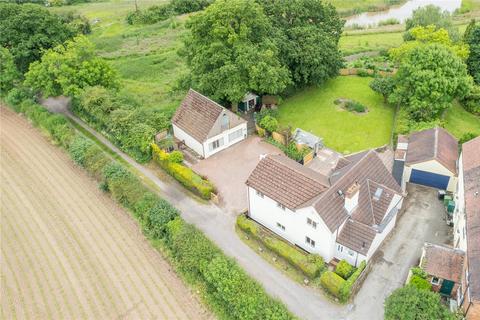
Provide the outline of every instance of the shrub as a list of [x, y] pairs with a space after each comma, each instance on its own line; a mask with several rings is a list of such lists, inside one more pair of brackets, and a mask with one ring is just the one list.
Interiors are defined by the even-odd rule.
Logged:
[[132, 25], [135, 24], [153, 24], [162, 21], [166, 20], [173, 15], [173, 7], [169, 4], [164, 4], [160, 5], [156, 5], [149, 7], [145, 10], [139, 10], [128, 13], [126, 19], [127, 23]]
[[180, 164], [183, 163], [184, 157], [182, 152], [178, 151], [174, 151], [170, 153], [168, 159], [169, 157], [169, 161]]
[[212, 0], [171, 0], [171, 2], [173, 9], [176, 14], [183, 14], [187, 13], [196, 12], [202, 10], [212, 3], [214, 1]]
[[459, 144], [462, 144], [471, 140], [477, 137], [478, 135], [472, 132], [467, 132], [466, 134], [465, 132], [459, 140]]
[[209, 181], [204, 179], [198, 175], [191, 169], [173, 161], [171, 161], [171, 155], [162, 150], [157, 146], [158, 145], [153, 144], [151, 146], [153, 155], [153, 159], [168, 173], [188, 189], [197, 194], [204, 199], [209, 200], [211, 197], [211, 193], [214, 192], [214, 187]]
[[423, 269], [417, 266], [418, 267], [415, 267], [411, 268], [412, 275], [415, 275], [421, 278], [426, 279], [428, 275], [427, 274]]
[[361, 113], [365, 112], [367, 109], [364, 105], [356, 101], [347, 101], [345, 105], [345, 106], [347, 110], [356, 112]]
[[340, 291], [340, 296], [339, 294], [340, 301], [345, 302], [350, 298], [351, 294], [351, 289], [354, 284], [357, 280], [361, 273], [362, 273], [366, 266], [366, 262], [362, 261], [355, 272], [346, 280]]
[[345, 280], [341, 277], [335, 273], [331, 271], [326, 271], [321, 275], [320, 280], [320, 282], [323, 288], [324, 288], [331, 294], [336, 297], [340, 297], [340, 291], [343, 286], [344, 286], [345, 282]]
[[149, 209], [145, 220], [145, 228], [150, 236], [154, 239], [162, 239], [166, 237], [166, 232], [167, 224], [174, 219], [179, 216], [179, 212], [166, 201], [162, 199], [156, 199], [154, 206]]
[[278, 130], [278, 120], [273, 117], [269, 115], [264, 116], [259, 123], [259, 125], [260, 127], [265, 129], [267, 132], [271, 133]]
[[355, 270], [355, 268], [346, 261], [345, 260], [341, 260], [337, 265], [335, 269], [335, 273], [342, 277], [343, 279], [347, 280], [352, 274]]
[[325, 268], [324, 260], [318, 255], [312, 254], [306, 254], [289, 244], [273, 236], [267, 234], [263, 234], [260, 226], [259, 225], [242, 214], [237, 219], [237, 225], [241, 229], [261, 242], [269, 249], [284, 259], [293, 266], [310, 278], [316, 278]]
[[296, 146], [295, 142], [291, 142], [286, 146], [276, 141], [273, 138], [269, 137], [265, 139], [267, 140], [266, 141], [275, 146], [281, 150], [290, 158], [298, 162], [302, 161], [305, 155], [309, 152], [309, 148], [305, 148], [299, 151]]
[[462, 106], [463, 104], [464, 109], [471, 113], [478, 115], [480, 115], [480, 86], [476, 85], [478, 86], [473, 86], [472, 90], [471, 91], [465, 98], [461, 100]]
[[368, 72], [367, 70], [363, 69], [358, 69], [357, 72], [357, 76], [362, 77], [367, 77], [371, 76]]
[[399, 24], [400, 24], [400, 21], [398, 19], [394, 18], [388, 18], [390, 19], [383, 20], [378, 22], [378, 26], [394, 25]]
[[412, 275], [411, 279], [410, 277], [409, 285], [411, 285], [421, 290], [429, 290], [431, 289], [431, 285], [429, 281], [417, 275]]
[[74, 161], [76, 163], [82, 166], [84, 166], [85, 162], [85, 156], [87, 151], [94, 143], [89, 139], [83, 136], [77, 135], [73, 140], [69, 147], [68, 151], [69, 151], [71, 157]]

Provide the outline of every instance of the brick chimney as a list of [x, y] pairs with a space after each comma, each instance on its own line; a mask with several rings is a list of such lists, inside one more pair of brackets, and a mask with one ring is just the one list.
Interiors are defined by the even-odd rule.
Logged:
[[360, 184], [356, 181], [346, 190], [345, 195], [345, 202], [344, 206], [348, 213], [351, 214], [358, 204], [359, 196]]

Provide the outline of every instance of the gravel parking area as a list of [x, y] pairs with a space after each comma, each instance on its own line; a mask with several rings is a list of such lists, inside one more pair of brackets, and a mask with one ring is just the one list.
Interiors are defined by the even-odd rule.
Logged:
[[272, 145], [265, 142], [257, 136], [250, 136], [245, 140], [212, 156], [193, 165], [193, 169], [198, 173], [207, 177], [218, 189], [221, 200], [221, 205], [226, 208], [228, 212], [235, 213], [246, 210], [248, 206], [247, 193], [245, 182], [250, 174], [258, 163], [262, 154], [279, 154], [281, 151]]

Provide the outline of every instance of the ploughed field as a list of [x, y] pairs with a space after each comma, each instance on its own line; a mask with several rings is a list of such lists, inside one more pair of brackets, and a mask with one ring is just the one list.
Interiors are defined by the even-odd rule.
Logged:
[[54, 146], [23, 118], [1, 106], [0, 140], [1, 244], [1, 319], [112, 319], [116, 318], [137, 319], [200, 319], [211, 317], [185, 286], [158, 252], [147, 242], [130, 216], [99, 190], [95, 182], [73, 164], [62, 150]]

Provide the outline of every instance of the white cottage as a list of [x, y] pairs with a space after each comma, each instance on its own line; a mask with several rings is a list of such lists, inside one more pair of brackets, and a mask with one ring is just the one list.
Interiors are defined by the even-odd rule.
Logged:
[[339, 159], [330, 176], [325, 176], [290, 159], [283, 155], [268, 155], [261, 160], [246, 182], [248, 190], [249, 204], [248, 216], [293, 244], [311, 253], [318, 253], [328, 262], [334, 259], [344, 259], [356, 267], [363, 261], [370, 259], [395, 225], [397, 214], [402, 205], [403, 197], [401, 189], [374, 150]]
[[208, 98], [192, 89], [190, 89], [187, 95], [176, 112], [172, 120], [173, 132], [175, 138], [183, 142], [190, 148], [203, 157], [206, 158], [234, 144], [243, 140], [247, 137], [247, 121]]

